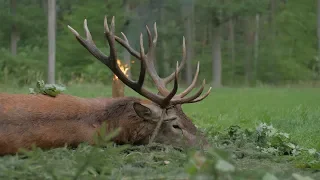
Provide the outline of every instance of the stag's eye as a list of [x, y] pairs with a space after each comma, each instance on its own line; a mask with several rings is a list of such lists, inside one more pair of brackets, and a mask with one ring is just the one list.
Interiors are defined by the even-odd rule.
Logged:
[[167, 108], [166, 111], [167, 114], [173, 113], [173, 108]]
[[165, 122], [169, 122], [177, 119], [176, 117], [171, 117], [173, 118], [169, 118], [164, 120]]

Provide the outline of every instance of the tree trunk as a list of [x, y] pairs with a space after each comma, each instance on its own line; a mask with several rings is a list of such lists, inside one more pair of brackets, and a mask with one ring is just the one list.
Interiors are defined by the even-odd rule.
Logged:
[[56, 0], [48, 0], [48, 83], [53, 84], [51, 83], [55, 83], [55, 61], [56, 43]]
[[[18, 28], [17, 30], [16, 22], [13, 22], [11, 29], [11, 44], [10, 42], [11, 46], [10, 48], [11, 50], [11, 54], [15, 56], [16, 54], [17, 56], [17, 47], [19, 39]], [[10, 5], [11, 15], [14, 17], [16, 14], [16, 0], [12, 0], [10, 1]]]
[[[201, 48], [205, 48], [210, 42], [208, 35], [210, 33], [208, 33], [210, 30], [210, 28], [208, 24], [203, 24], [202, 27], [203, 28], [199, 29], [200, 34], [202, 34], [201, 43]], [[202, 51], [202, 55], [203, 54], [206, 52]], [[204, 31], [201, 32], [201, 29]]]
[[234, 82], [235, 74], [235, 42], [234, 25], [234, 20], [232, 19], [230, 19], [228, 23], [228, 31], [229, 31], [228, 35], [229, 47], [230, 56], [231, 68], [231, 84], [235, 83]]
[[245, 66], [245, 84], [249, 86], [252, 81], [252, 59], [253, 45], [254, 35], [251, 27], [252, 19], [251, 17], [247, 17], [245, 20], [245, 24], [246, 30], [245, 29], [246, 47], [245, 46], [246, 51]]
[[124, 97], [124, 90], [125, 86], [123, 82], [115, 75], [113, 75], [112, 86], [112, 96], [113, 98]]
[[186, 38], [187, 59], [186, 64], [185, 79], [187, 84], [190, 84], [192, 81], [192, 61], [194, 53], [194, 49], [193, 44], [194, 38], [193, 19], [194, 9], [194, 5], [193, 0], [189, 0], [188, 2], [183, 4], [182, 11], [182, 12], [184, 19], [184, 26]]
[[320, 73], [320, 0], [318, 0], [317, 5], [317, 30], [318, 46], [318, 55], [317, 62], [316, 67], [317, 65], [316, 72], [317, 76], [319, 77]]
[[40, 2], [40, 5], [41, 9], [42, 8], [44, 13], [47, 14], [48, 12], [48, 0], [40, 0], [39, 4]]
[[[158, 41], [160, 45], [160, 49], [159, 52], [163, 52], [160, 55], [161, 61], [155, 62], [156, 66], [157, 64], [156, 69], [157, 71], [160, 76], [165, 76], [172, 73], [169, 70], [169, 68], [173, 68], [169, 66], [170, 63], [168, 59], [169, 59], [168, 49], [167, 42], [159, 39]], [[160, 20], [161, 24], [166, 24], [166, 19], [165, 15], [166, 15], [165, 5], [166, 4], [162, 3], [160, 5]]]
[[260, 23], [260, 15], [258, 14], [256, 14], [256, 19], [255, 23], [256, 23], [255, 29], [254, 46], [254, 78], [256, 82], [257, 79], [257, 72], [259, 71], [257, 71], [259, 60], [259, 39]]
[[318, 55], [320, 61], [320, 0], [318, 0], [317, 7], [317, 29], [318, 43]]
[[[131, 56], [129, 52], [124, 48], [123, 49], [123, 62], [128, 65], [129, 69], [127, 72], [128, 73], [128, 77], [131, 78]], [[130, 13], [130, 7], [129, 0], [124, 0], [124, 10], [126, 15], [129, 15]], [[130, 25], [130, 21], [128, 18], [128, 24], [126, 24], [124, 28], [126, 29], [124, 31], [128, 30], [128, 29]]]
[[220, 25], [216, 26], [212, 25], [211, 28], [212, 28], [210, 34], [211, 34], [211, 38], [212, 56], [212, 72], [213, 70], [212, 77], [212, 86], [216, 88], [220, 87], [222, 86], [221, 82], [222, 76], [222, 67], [221, 48], [221, 29]]
[[272, 34], [271, 35], [273, 43], [275, 43], [276, 29], [276, 20], [275, 22], [276, 8], [277, 0], [271, 0], [270, 3], [270, 16], [271, 32]]

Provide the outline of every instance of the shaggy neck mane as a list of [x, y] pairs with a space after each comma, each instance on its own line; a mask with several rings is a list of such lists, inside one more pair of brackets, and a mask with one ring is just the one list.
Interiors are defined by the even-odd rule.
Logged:
[[114, 130], [120, 127], [121, 129], [119, 135], [113, 140], [120, 144], [132, 143], [135, 144], [141, 144], [146, 138], [148, 136], [152, 133], [153, 126], [148, 126], [147, 123], [144, 123], [143, 119], [138, 116], [133, 108], [133, 103], [141, 101], [140, 99], [133, 97], [125, 97], [121, 98], [111, 99], [112, 103], [108, 102], [105, 104], [104, 113], [106, 114], [103, 116], [109, 119], [103, 119], [99, 118], [100, 124], [106, 120], [107, 124], [107, 128], [109, 132]]
[[112, 103], [107, 103], [105, 106], [105, 116], [111, 118], [108, 120], [114, 120], [119, 118], [120, 117], [125, 115], [126, 116], [130, 114], [131, 116], [134, 115], [135, 115], [135, 111], [133, 109], [132, 104], [135, 102], [139, 102], [139, 100], [138, 98], [130, 97], [125, 97], [121, 98], [116, 98], [112, 99]]

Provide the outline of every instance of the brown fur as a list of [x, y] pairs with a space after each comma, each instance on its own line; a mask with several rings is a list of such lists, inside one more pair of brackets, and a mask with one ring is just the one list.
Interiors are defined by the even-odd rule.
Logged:
[[[120, 134], [112, 140], [119, 144], [144, 144], [148, 143], [148, 139], [156, 126], [156, 122], [149, 122], [138, 116], [133, 108], [133, 102], [143, 102], [140, 99], [131, 97], [117, 98], [83, 98], [61, 94], [56, 97], [51, 97], [44, 95], [34, 95], [8, 94], [2, 93], [0, 96], [0, 155], [17, 153], [19, 148], [29, 148], [34, 144], [39, 147], [45, 149], [59, 147], [66, 145], [75, 146], [83, 142], [87, 142], [93, 145], [93, 136], [101, 126], [102, 122], [107, 122], [107, 133], [121, 126]], [[175, 111], [180, 117], [187, 119], [182, 121], [181, 128], [184, 128], [192, 134], [196, 133], [197, 129], [182, 111], [180, 106], [175, 106]], [[171, 135], [168, 131], [169, 126], [164, 124], [160, 131], [163, 135], [159, 138], [158, 142], [162, 142], [168, 144], [173, 143], [165, 139], [166, 134]]]

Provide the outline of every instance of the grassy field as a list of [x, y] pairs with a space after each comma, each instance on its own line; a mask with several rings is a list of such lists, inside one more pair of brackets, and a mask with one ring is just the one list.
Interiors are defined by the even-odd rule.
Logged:
[[[24, 155], [14, 156], [7, 156], [0, 158], [0, 179], [128, 179], [132, 178], [143, 179], [151, 178], [158, 179], [186, 179], [193, 171], [192, 159], [194, 151], [190, 150], [181, 152], [170, 147], [157, 145], [145, 147], [117, 147], [111, 146], [104, 148], [92, 147], [84, 144], [76, 149], [61, 148], [45, 151], [37, 149]], [[223, 88], [213, 90], [210, 96], [202, 102], [183, 106], [186, 114], [190, 116], [195, 124], [206, 132], [214, 144], [213, 135], [233, 125], [238, 125], [243, 128], [250, 128], [254, 130], [256, 126], [262, 122], [271, 124], [280, 131], [290, 134], [292, 141], [302, 147], [320, 149], [320, 89], [302, 88]], [[268, 171], [283, 179], [293, 179], [291, 173], [296, 172], [307, 175], [316, 179], [320, 177], [319, 171], [307, 169], [296, 169], [294, 161], [290, 158], [286, 158], [271, 156], [259, 155], [245, 158], [236, 158], [233, 163], [241, 173], [248, 174], [245, 179], [261, 179], [261, 173]], [[72, 85], [67, 88], [66, 93], [84, 97], [99, 97], [111, 95], [110, 88], [102, 85]], [[22, 88], [16, 88], [5, 86], [0, 86], [0, 92], [28, 93], [28, 87]], [[126, 95], [137, 96], [134, 92], [127, 90]], [[241, 179], [239, 174], [236, 179]]]

